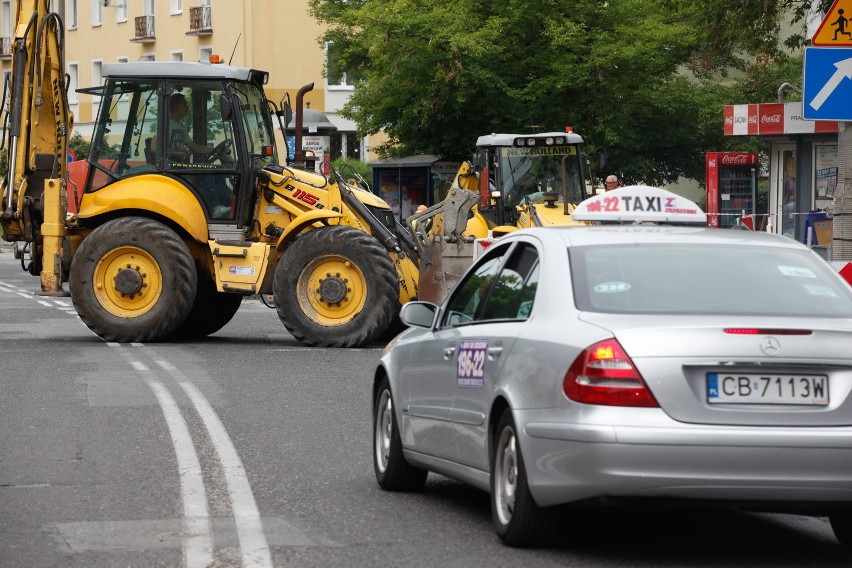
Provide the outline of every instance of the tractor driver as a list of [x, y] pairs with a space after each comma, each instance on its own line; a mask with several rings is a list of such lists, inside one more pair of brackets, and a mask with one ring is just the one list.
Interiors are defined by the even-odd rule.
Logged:
[[188, 134], [181, 120], [186, 116], [189, 110], [189, 106], [184, 95], [180, 93], [176, 93], [171, 96], [170, 118], [169, 125], [169, 156], [176, 161], [185, 161], [190, 157], [190, 153], [194, 155], [210, 155], [215, 149], [204, 145], [195, 143]]

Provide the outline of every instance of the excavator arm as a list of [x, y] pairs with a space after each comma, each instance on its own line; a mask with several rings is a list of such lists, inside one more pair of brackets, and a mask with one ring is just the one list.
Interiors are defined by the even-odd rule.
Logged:
[[67, 295], [62, 289], [63, 244], [67, 206], [66, 182], [67, 178], [67, 144], [74, 121], [68, 107], [64, 55], [64, 26], [58, 14], [49, 11], [49, 0], [22, 0], [19, 5], [13, 48], [11, 75], [11, 91], [7, 116], [8, 126], [4, 142], [7, 154], [8, 171], [1, 184], [0, 215], [4, 239], [8, 241], [25, 241], [31, 244], [33, 262], [29, 269], [32, 274], [40, 274], [42, 293], [46, 295]]

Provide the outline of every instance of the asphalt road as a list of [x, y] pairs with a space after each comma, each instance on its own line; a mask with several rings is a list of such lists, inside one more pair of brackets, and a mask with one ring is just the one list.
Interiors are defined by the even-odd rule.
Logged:
[[6, 243], [0, 253], [0, 567], [226, 566], [371, 567], [381, 566], [670, 567], [681, 566], [839, 567], [852, 565], [852, 557], [838, 545], [825, 519], [743, 512], [733, 509], [620, 509], [589, 512], [565, 510], [557, 544], [536, 551], [504, 548], [493, 533], [487, 495], [433, 474], [420, 494], [390, 494], [376, 487], [371, 464], [370, 384], [372, 368], [383, 346], [351, 350], [303, 348], [284, 329], [274, 312], [256, 301], [246, 301], [231, 324], [204, 341], [174, 344], [105, 344], [79, 321], [68, 298], [35, 297], [39, 280], [21, 271]]

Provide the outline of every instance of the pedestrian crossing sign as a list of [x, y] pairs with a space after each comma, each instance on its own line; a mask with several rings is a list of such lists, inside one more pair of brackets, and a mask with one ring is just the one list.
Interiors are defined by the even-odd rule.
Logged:
[[813, 46], [834, 47], [852, 47], [852, 0], [835, 0], [811, 40]]

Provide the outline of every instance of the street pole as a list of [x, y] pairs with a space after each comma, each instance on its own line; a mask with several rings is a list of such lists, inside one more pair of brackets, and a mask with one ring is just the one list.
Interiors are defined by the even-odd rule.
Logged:
[[840, 121], [838, 125], [837, 183], [833, 207], [834, 211], [833, 224], [833, 237], [831, 261], [852, 261], [852, 129], [849, 122]]

